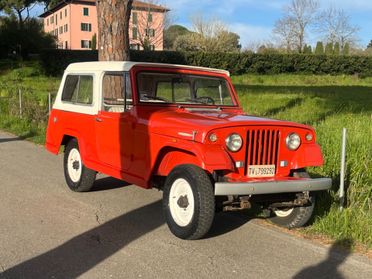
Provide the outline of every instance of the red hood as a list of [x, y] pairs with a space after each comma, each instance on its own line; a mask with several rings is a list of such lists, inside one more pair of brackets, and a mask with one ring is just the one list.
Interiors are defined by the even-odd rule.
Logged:
[[249, 126], [279, 126], [303, 128], [308, 130], [312, 130], [311, 127], [301, 124], [285, 121], [247, 115], [241, 112], [224, 110], [203, 110], [199, 109], [195, 110], [181, 109], [166, 109], [153, 112], [150, 119], [149, 127], [151, 132], [164, 135], [180, 138], [191, 138], [192, 133], [196, 133], [195, 140], [198, 141], [202, 141], [208, 132], [215, 129], [230, 127]]

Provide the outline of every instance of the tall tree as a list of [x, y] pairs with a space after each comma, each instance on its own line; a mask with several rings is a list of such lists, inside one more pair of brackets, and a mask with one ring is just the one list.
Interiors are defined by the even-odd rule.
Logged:
[[355, 45], [358, 40], [357, 34], [359, 30], [358, 26], [351, 24], [349, 15], [343, 10], [331, 7], [323, 11], [320, 15], [320, 19], [317, 28], [316, 28], [319, 33], [323, 34], [325, 40], [329, 42], [338, 43], [341, 51], [347, 43]]
[[368, 43], [367, 48], [372, 48], [372, 40], [370, 40], [369, 45]]
[[346, 43], [345, 44], [342, 50], [342, 55], [349, 55], [350, 51], [350, 46], [348, 42]]
[[168, 50], [173, 49], [175, 40], [180, 36], [186, 35], [192, 33], [186, 27], [179, 25], [172, 25], [165, 29], [164, 32], [164, 48]]
[[333, 53], [335, 55], [340, 55], [340, 44], [341, 43], [337, 42], [334, 44]]
[[332, 55], [333, 53], [333, 44], [332, 42], [328, 42], [326, 45], [325, 50], [325, 54], [328, 55]]
[[[290, 4], [285, 7], [283, 17], [277, 21], [276, 26], [280, 25], [280, 28], [274, 28], [273, 32], [280, 38], [285, 42], [289, 35], [292, 41], [294, 46], [298, 52], [302, 52], [305, 41], [306, 34], [310, 26], [313, 25], [317, 17], [319, 6], [318, 0], [291, 0]], [[287, 36], [283, 36], [283, 33], [290, 34]]]
[[133, 0], [97, 0], [98, 33], [98, 39], [99, 61], [121, 61], [130, 60], [129, 45], [129, 20], [130, 18]]
[[36, 0], [1, 0], [0, 3], [0, 10], [2, 9], [5, 13], [11, 16], [16, 16], [18, 20], [18, 24], [20, 29], [22, 29], [26, 20], [30, 19], [30, 11], [34, 8], [38, 1]]
[[324, 49], [323, 42], [319, 41], [318, 41], [316, 45], [315, 52], [313, 52], [317, 55], [323, 55], [324, 53]]

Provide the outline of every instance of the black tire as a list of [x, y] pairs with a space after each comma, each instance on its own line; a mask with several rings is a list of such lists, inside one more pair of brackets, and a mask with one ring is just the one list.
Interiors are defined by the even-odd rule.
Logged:
[[[270, 217], [270, 221], [280, 226], [288, 228], [297, 228], [306, 225], [312, 216], [314, 209], [316, 199], [314, 195], [310, 193], [310, 202], [308, 205], [290, 208], [285, 208], [276, 210], [272, 210], [272, 217]], [[304, 171], [296, 172], [292, 175], [295, 177], [309, 178], [310, 176]]]
[[[72, 191], [79, 192], [84, 192], [89, 191], [92, 187], [94, 183], [96, 176], [96, 171], [90, 169], [86, 167], [83, 163], [81, 158], [77, 140], [72, 138], [67, 144], [65, 148], [64, 159], [64, 173], [66, 182], [68, 186]], [[72, 156], [77, 154], [80, 158], [80, 161], [76, 160], [72, 161]], [[73, 169], [71, 172], [71, 167], [77, 172], [73, 174]], [[71, 153], [70, 162], [69, 161], [69, 157]], [[70, 168], [68, 167], [70, 163]]]
[[[174, 235], [182, 239], [194, 240], [202, 238], [209, 230], [213, 222], [215, 211], [215, 200], [213, 186], [211, 180], [205, 171], [198, 167], [193, 165], [181, 165], [173, 169], [167, 178], [163, 190], [163, 211], [169, 228]], [[174, 196], [174, 200], [170, 200], [170, 194], [177, 188], [171, 189], [174, 187], [179, 187], [177, 183], [183, 183], [186, 181], [187, 183], [185, 187], [192, 192], [192, 197], [186, 194], [183, 196]], [[180, 212], [185, 211], [190, 209], [189, 206], [192, 206], [192, 213], [188, 216], [190, 220], [184, 224], [180, 224], [180, 220], [173, 216], [177, 215], [176, 211]], [[180, 202], [186, 202], [181, 206]], [[187, 200], [179, 201], [184, 198]], [[178, 204], [178, 209], [176, 208]]]

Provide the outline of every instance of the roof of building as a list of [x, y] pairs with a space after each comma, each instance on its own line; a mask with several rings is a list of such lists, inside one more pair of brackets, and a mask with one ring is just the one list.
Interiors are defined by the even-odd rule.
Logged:
[[86, 72], [93, 71], [129, 71], [133, 66], [137, 65], [154, 67], [169, 68], [179, 68], [195, 70], [200, 70], [204, 71], [224, 74], [228, 76], [231, 74], [228, 71], [220, 69], [201, 67], [192, 66], [160, 63], [136, 62], [128, 61], [101, 61], [97, 62], [85, 62], [73, 63], [69, 65], [66, 69], [67, 72], [82, 71]]
[[[94, 6], [96, 5], [96, 0], [63, 0], [50, 9], [39, 15], [39, 17], [44, 18], [64, 7], [67, 5], [75, 3], [76, 4], [80, 4]], [[168, 8], [150, 3], [141, 1], [133, 1], [132, 10], [146, 10], [150, 9], [150, 11], [166, 12], [170, 11]]]

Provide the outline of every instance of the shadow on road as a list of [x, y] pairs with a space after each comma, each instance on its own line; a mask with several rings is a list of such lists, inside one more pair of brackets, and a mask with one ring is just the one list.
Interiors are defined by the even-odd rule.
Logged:
[[[162, 204], [160, 200], [129, 212], [100, 225], [73, 238], [53, 249], [17, 265], [5, 271], [0, 278], [5, 278], [9, 279], [16, 278], [75, 278], [86, 272], [132, 242], [160, 227], [165, 223], [162, 214]], [[221, 213], [217, 214], [213, 225], [207, 238], [215, 237], [229, 232], [241, 226], [253, 218], [246, 213], [233, 212], [235, 213]], [[168, 237], [172, 237], [170, 233]]]
[[[344, 277], [338, 270], [338, 268], [346, 259], [351, 253], [353, 242], [351, 239], [341, 239], [343, 240], [336, 241], [329, 250], [328, 257], [322, 262], [316, 265], [305, 268], [293, 277], [295, 279], [322, 278], [343, 279]], [[339, 248], [342, 247], [343, 249]]]
[[117, 179], [112, 177], [102, 177], [104, 178], [100, 178], [95, 181], [93, 186], [91, 190], [90, 191], [92, 192], [97, 191], [112, 190], [110, 189], [120, 188], [131, 185], [131, 184], [128, 183], [122, 180]]
[[17, 137], [12, 137], [0, 138], [0, 143], [10, 142], [17, 141], [21, 141], [34, 136], [35, 134], [31, 132], [30, 132], [25, 135]]
[[7, 278], [75, 278], [86, 272], [118, 251], [130, 243], [163, 225], [164, 222], [161, 213], [161, 202], [158, 201], [124, 214], [105, 223], [97, 227], [83, 233], [73, 238], [61, 245], [51, 250], [17, 265], [5, 271], [2, 275]]

